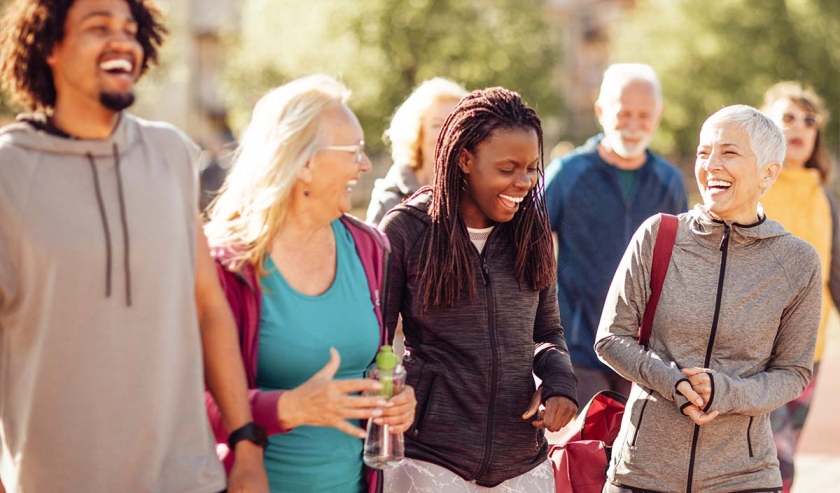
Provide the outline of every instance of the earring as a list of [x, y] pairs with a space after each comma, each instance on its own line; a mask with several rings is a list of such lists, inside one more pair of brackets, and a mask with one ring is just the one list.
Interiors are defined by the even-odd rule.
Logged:
[[308, 189], [304, 189], [303, 193], [305, 197], [309, 197], [310, 193]]

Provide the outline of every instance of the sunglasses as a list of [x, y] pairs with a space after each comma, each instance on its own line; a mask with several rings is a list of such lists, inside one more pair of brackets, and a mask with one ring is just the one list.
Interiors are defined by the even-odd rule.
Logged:
[[354, 159], [356, 164], [360, 164], [362, 162], [365, 151], [365, 145], [364, 141], [360, 141], [359, 145], [340, 145], [326, 146], [321, 149], [326, 150], [330, 150], [347, 152], [351, 152], [355, 154]]
[[[811, 129], [816, 127], [819, 123], [816, 117], [808, 115], [803, 118], [802, 121], [805, 127]], [[797, 121], [797, 117], [795, 115], [788, 113], [782, 114], [782, 122], [788, 125], [792, 124]]]

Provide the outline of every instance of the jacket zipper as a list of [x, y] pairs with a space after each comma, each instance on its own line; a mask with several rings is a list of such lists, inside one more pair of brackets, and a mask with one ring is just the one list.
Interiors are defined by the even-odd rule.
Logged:
[[[720, 243], [721, 259], [721, 263], [716, 298], [714, 315], [704, 363], [704, 369], [709, 367], [718, 325], [726, 267], [730, 234], [730, 225], [724, 222], [724, 232]], [[695, 424], [693, 433], [687, 482], [686, 493], [691, 493], [698, 438], [699, 438], [700, 426]]]
[[753, 423], [754, 417], [750, 416], [749, 422], [747, 430], [747, 440], [749, 455], [750, 459], [754, 457], [752, 445], [751, 440], [751, 427]]
[[485, 245], [484, 253], [481, 256], [481, 268], [487, 295], [487, 304], [488, 326], [490, 339], [491, 353], [491, 381], [485, 437], [485, 443], [483, 455], [478, 472], [474, 479], [479, 479], [487, 472], [492, 454], [492, 434], [493, 428], [495, 403], [498, 381], [497, 345], [495, 325], [494, 302], [494, 297], [489, 270], [486, 263], [486, 258], [484, 254], [487, 250]]

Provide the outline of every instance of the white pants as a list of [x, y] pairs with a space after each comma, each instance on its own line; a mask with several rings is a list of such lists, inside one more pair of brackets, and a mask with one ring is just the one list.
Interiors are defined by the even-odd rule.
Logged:
[[432, 463], [410, 459], [405, 459], [399, 466], [393, 469], [386, 470], [384, 476], [384, 493], [555, 493], [555, 488], [553, 467], [551, 462], [547, 460], [530, 471], [491, 488], [480, 486], [472, 482], [466, 481], [447, 469]]

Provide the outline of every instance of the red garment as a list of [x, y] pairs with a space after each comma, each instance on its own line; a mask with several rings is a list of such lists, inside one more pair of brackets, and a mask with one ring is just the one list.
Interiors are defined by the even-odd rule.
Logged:
[[[268, 435], [289, 432], [280, 423], [277, 417], [277, 405], [282, 391], [261, 391], [256, 383], [258, 357], [261, 295], [253, 266], [247, 265], [235, 272], [228, 269], [233, 252], [227, 248], [211, 246], [211, 255], [216, 259], [219, 278], [233, 313], [239, 333], [239, 342], [245, 368], [251, 406], [254, 422], [265, 428]], [[345, 215], [340, 219], [352, 236], [368, 282], [371, 298], [380, 327], [380, 345], [388, 343], [384, 323], [383, 311], [385, 306], [381, 301], [384, 291], [390, 246], [386, 236], [370, 226], [351, 216]], [[228, 431], [224, 424], [220, 410], [210, 392], [205, 391], [205, 402], [209, 418], [217, 443], [216, 452], [229, 474], [234, 460], [233, 455], [227, 445]], [[376, 491], [378, 481], [374, 470], [365, 469], [370, 491]]]

